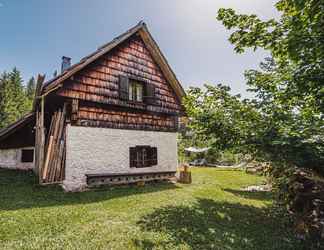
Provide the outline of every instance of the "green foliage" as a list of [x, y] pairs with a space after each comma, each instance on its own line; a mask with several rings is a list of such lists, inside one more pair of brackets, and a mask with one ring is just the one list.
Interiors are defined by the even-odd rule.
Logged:
[[220, 9], [218, 13], [218, 20], [222, 21], [226, 28], [235, 30], [231, 35], [229, 40], [235, 47], [235, 51], [240, 52], [244, 52], [246, 48], [262, 48], [269, 51], [275, 63], [280, 70], [276, 70], [275, 78], [281, 81], [282, 85], [281, 94], [280, 98], [287, 98], [293, 102], [301, 109], [309, 110], [311, 108], [315, 113], [324, 110], [324, 39], [324, 2], [321, 0], [281, 0], [275, 5], [282, 15], [279, 20], [272, 19], [264, 22], [255, 15], [237, 15], [233, 9]]
[[[323, 162], [324, 149], [320, 139], [324, 132], [320, 130], [320, 126], [317, 130], [314, 121], [310, 123], [306, 120], [301, 119], [300, 116], [291, 111], [274, 106], [272, 102], [267, 104], [254, 100], [250, 101], [246, 100], [241, 101], [239, 97], [230, 95], [229, 88], [221, 85], [216, 86], [206, 85], [205, 89], [190, 88], [184, 103], [188, 114], [191, 118], [189, 126], [199, 135], [203, 138], [207, 138], [213, 148], [222, 151], [229, 149], [236, 153], [248, 154], [260, 161], [284, 162], [301, 167], [315, 168], [321, 170]], [[301, 130], [303, 125], [305, 129]]]
[[0, 77], [0, 128], [5, 127], [14, 122], [25, 114], [31, 110], [32, 105], [34, 97], [35, 87], [35, 82], [34, 77], [30, 79], [26, 87], [23, 85], [23, 81], [21, 77], [20, 72], [15, 68], [10, 72], [3, 72]]
[[[298, 196], [295, 188], [299, 189], [304, 183], [309, 186], [309, 181], [295, 182], [295, 168], [315, 169], [324, 176], [324, 42], [324, 0], [281, 0], [277, 2], [276, 7], [281, 14], [280, 19], [263, 21], [255, 15], [241, 15], [230, 9], [220, 9], [217, 17], [227, 29], [234, 30], [228, 39], [234, 46], [234, 50], [238, 53], [242, 53], [249, 48], [255, 49], [260, 48], [267, 50], [272, 55], [260, 64], [260, 69], [246, 71], [245, 76], [250, 91], [254, 92], [255, 98], [248, 101], [227, 101], [233, 110], [217, 109], [224, 114], [216, 117], [222, 121], [214, 121], [212, 116], [205, 126], [211, 128], [210, 124], [228, 123], [230, 116], [232, 133], [229, 146], [237, 150], [248, 153], [254, 157], [266, 161], [272, 161], [272, 169], [270, 173], [279, 198], [290, 207], [295, 204]], [[220, 138], [219, 133], [205, 129], [205, 136]], [[206, 108], [205, 113], [207, 113], [208, 99], [203, 97]], [[220, 102], [215, 94], [212, 103]], [[242, 105], [251, 108], [248, 110], [242, 110]], [[233, 115], [238, 112], [242, 112], [240, 117]], [[305, 204], [306, 200], [302, 198], [300, 202]], [[222, 92], [219, 86], [215, 91]], [[252, 125], [249, 120], [255, 118]], [[198, 117], [198, 113], [190, 112]], [[253, 116], [254, 110], [258, 115]], [[211, 92], [207, 89], [203, 93]], [[199, 109], [205, 105], [199, 105]], [[315, 214], [311, 210], [309, 214]], [[189, 105], [189, 109], [194, 107]]]
[[195, 88], [190, 88], [184, 102], [188, 116], [191, 117], [189, 125], [197, 134], [203, 138], [208, 138], [213, 148], [222, 151], [229, 149], [233, 149], [242, 152], [246, 152], [255, 151], [255, 146], [251, 142], [260, 136], [255, 134], [259, 131], [254, 129], [256, 123], [265, 122], [261, 119], [262, 115], [255, 109], [253, 105], [246, 100], [242, 101], [240, 100], [239, 96], [232, 96], [229, 92], [231, 88], [221, 85], [214, 86], [210, 85], [205, 85], [205, 89]]
[[35, 78], [33, 77], [32, 76], [28, 82], [27, 81], [26, 90], [26, 94], [27, 98], [31, 101], [33, 101], [35, 93], [36, 85]]
[[221, 152], [219, 157], [218, 160], [220, 163], [228, 165], [233, 165], [238, 164], [243, 160], [244, 160], [241, 154], [236, 154], [229, 150], [224, 150], [226, 151]]
[[7, 73], [8, 72], [3, 72], [0, 77], [0, 129], [14, 122], [29, 111], [30, 111], [32, 102], [30, 98], [32, 89], [31, 83], [26, 91], [20, 73], [15, 67], [11, 72]]
[[[200, 159], [205, 157], [207, 153], [191, 153], [185, 152], [185, 148], [192, 147], [202, 147], [200, 148], [210, 147], [211, 145], [210, 141], [207, 140], [207, 138], [203, 137], [199, 134], [195, 133], [192, 129], [187, 126], [186, 126], [181, 129], [181, 133], [178, 134], [178, 156], [180, 163], [186, 162], [187, 163], [192, 161], [195, 159]], [[214, 155], [213, 156], [213, 157], [219, 154], [217, 151], [213, 150]]]
[[213, 141], [213, 145], [221, 150], [229, 148], [239, 152], [247, 153], [260, 160], [284, 163], [300, 167], [313, 168], [324, 173], [324, 108], [323, 104], [324, 98], [324, 28], [324, 1], [315, 1], [281, 0], [275, 5], [282, 14], [280, 20], [273, 20], [263, 21], [255, 15], [238, 15], [231, 9], [219, 9], [218, 14], [218, 20], [222, 21], [225, 27], [234, 31], [228, 40], [235, 46], [235, 52], [242, 53], [248, 48], [261, 48], [269, 51], [272, 56], [261, 63], [259, 70], [249, 70], [244, 73], [250, 90], [255, 93], [255, 98], [251, 100], [242, 100], [237, 96], [231, 96], [229, 88], [221, 85], [215, 86], [206, 85], [204, 89], [193, 88], [189, 90], [185, 103], [189, 115], [192, 119], [191, 127], [201, 135]]
[[191, 160], [192, 159], [189, 159], [185, 151], [185, 148], [190, 147], [192, 146], [194, 142], [192, 137], [187, 135], [188, 131], [188, 129], [186, 128], [178, 134], [177, 143], [178, 141], [178, 161], [181, 163], [187, 162]]
[[[221, 157], [223, 156], [221, 152], [217, 149], [213, 147], [209, 147], [211, 148], [205, 153], [205, 158], [207, 162], [207, 163], [211, 164], [215, 164], [221, 162], [223, 162], [224, 159]], [[225, 161], [227, 162], [226, 159]]]
[[[208, 163], [213, 164], [220, 164], [233, 165], [238, 163], [243, 159], [241, 154], [237, 154], [236, 152], [232, 152], [232, 150], [228, 150], [212, 140], [208, 139], [205, 135], [205, 133], [198, 133], [189, 127], [185, 127], [178, 136], [178, 158], [181, 163], [185, 162], [187, 163], [191, 162], [196, 159], [202, 159], [202, 158], [206, 159]], [[209, 149], [208, 151], [200, 153], [187, 153], [184, 149], [190, 147], [198, 147], [203, 148], [208, 147]], [[193, 126], [193, 121], [189, 123]], [[202, 124], [199, 122], [197, 122], [197, 125]]]

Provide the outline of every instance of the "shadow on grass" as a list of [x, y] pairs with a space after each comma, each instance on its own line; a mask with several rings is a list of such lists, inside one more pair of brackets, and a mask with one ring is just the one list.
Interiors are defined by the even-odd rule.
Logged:
[[270, 208], [259, 208], [252, 206], [244, 205], [237, 203], [219, 202], [209, 199], [198, 199], [196, 203], [192, 206], [169, 206], [155, 210], [154, 212], [142, 218], [138, 223], [139, 227], [143, 230], [156, 233], [163, 235], [162, 240], [157, 243], [148, 239], [134, 239], [134, 243], [137, 247], [145, 249], [152, 249], [157, 246], [163, 249], [172, 249], [176, 248], [183, 249], [256, 249], [301, 249], [297, 243], [282, 225], [278, 218], [271, 217]]
[[85, 204], [112, 199], [122, 197], [147, 193], [157, 192], [171, 189], [180, 188], [171, 183], [154, 183], [147, 185], [144, 187], [138, 187], [134, 186], [130, 187], [126, 186], [122, 187], [105, 187], [98, 189], [90, 190], [86, 192], [76, 193], [65, 193], [60, 186], [42, 186], [38, 185], [37, 179], [32, 171], [20, 171], [0, 169], [0, 210], [14, 210], [38, 207], [43, 207], [67, 205], [80, 204]]
[[273, 195], [271, 192], [257, 191], [247, 191], [231, 189], [222, 189], [223, 191], [231, 193], [237, 196], [239, 196], [243, 198], [250, 199], [266, 201], [270, 201], [273, 199]]

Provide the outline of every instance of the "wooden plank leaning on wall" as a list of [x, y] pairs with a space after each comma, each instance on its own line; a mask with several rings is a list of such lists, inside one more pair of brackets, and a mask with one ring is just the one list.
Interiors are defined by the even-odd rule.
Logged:
[[41, 178], [40, 176], [42, 164], [43, 163], [44, 147], [45, 136], [44, 133], [44, 97], [42, 98], [40, 97], [41, 95], [43, 83], [45, 79], [45, 75], [41, 75], [39, 74], [37, 78], [37, 82], [36, 86], [35, 95], [33, 103], [33, 110], [36, 114], [35, 135], [35, 171], [37, 175], [38, 173], [39, 179], [40, 184], [41, 182]]
[[50, 128], [48, 133], [46, 145], [45, 150], [46, 153], [44, 158], [45, 162], [44, 161], [44, 166], [41, 173], [42, 184], [49, 184], [60, 183], [64, 180], [65, 164], [65, 152], [66, 138], [65, 134], [66, 122], [65, 124], [66, 118], [66, 104], [65, 102], [63, 109], [64, 110], [60, 109], [55, 112], [52, 117], [51, 122]]

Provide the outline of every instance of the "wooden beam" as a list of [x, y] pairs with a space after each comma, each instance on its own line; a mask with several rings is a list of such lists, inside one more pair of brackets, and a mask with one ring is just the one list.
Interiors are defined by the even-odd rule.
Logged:
[[41, 100], [40, 107], [36, 107], [36, 123], [35, 144], [35, 154], [36, 158], [35, 165], [36, 174], [38, 174], [39, 178], [39, 182], [41, 185], [42, 181], [42, 172], [44, 161], [45, 138], [44, 115], [44, 107], [45, 109], [44, 100], [44, 96]]
[[38, 98], [41, 94], [43, 83], [45, 79], [45, 75], [38, 74], [37, 81], [36, 80], [36, 85], [35, 94], [33, 102], [32, 110], [35, 111], [37, 106]]
[[51, 153], [52, 149], [53, 140], [53, 136], [50, 136], [47, 152], [46, 159], [44, 165], [44, 167], [42, 175], [42, 179], [45, 180], [47, 175], [48, 166]]

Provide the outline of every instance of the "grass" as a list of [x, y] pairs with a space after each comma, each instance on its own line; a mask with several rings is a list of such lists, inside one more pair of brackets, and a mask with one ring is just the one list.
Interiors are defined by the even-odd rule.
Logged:
[[58, 187], [41, 187], [36, 184], [36, 178], [29, 172], [23, 172], [0, 170], [0, 249], [250, 249], [295, 249], [306, 249], [301, 242], [296, 240], [280, 216], [276, 217], [271, 213], [272, 198], [270, 193], [250, 193], [239, 190], [244, 186], [262, 183], [264, 179], [258, 176], [249, 175], [241, 171], [206, 168], [193, 169], [193, 181], [192, 185], [178, 184], [156, 184], [143, 187], [129, 187], [109, 188], [80, 193], [65, 193]]

